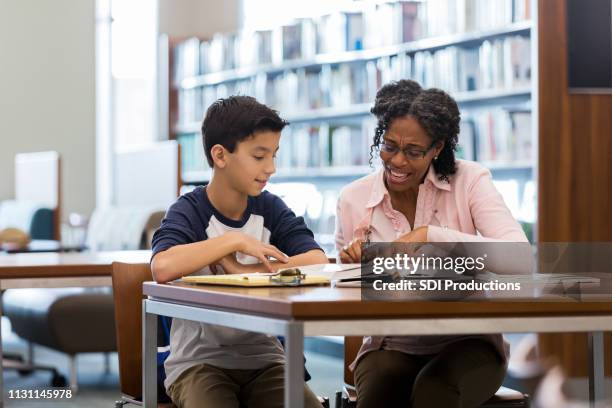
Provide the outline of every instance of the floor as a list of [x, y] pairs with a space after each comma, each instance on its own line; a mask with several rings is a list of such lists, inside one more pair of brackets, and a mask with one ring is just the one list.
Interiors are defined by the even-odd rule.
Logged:
[[[78, 407], [97, 408], [113, 408], [116, 400], [120, 398], [117, 356], [114, 352], [111, 356], [110, 373], [105, 374], [103, 354], [82, 354], [77, 358], [79, 391], [70, 399], [42, 400], [29, 399], [25, 400], [7, 398], [10, 390], [32, 390], [49, 388], [51, 375], [47, 372], [39, 372], [26, 377], [22, 377], [14, 371], [6, 371], [4, 375], [5, 407], [50, 408], [74, 408]], [[308, 383], [317, 395], [327, 396], [333, 401], [333, 394], [342, 387], [343, 367], [343, 360], [320, 353], [306, 352], [307, 366], [314, 378]], [[69, 359], [64, 355], [43, 347], [35, 347], [35, 359], [36, 363], [52, 365], [58, 368], [61, 373], [67, 377], [69, 372]], [[17, 352], [25, 356], [27, 351], [26, 343], [13, 334], [10, 329], [10, 324], [7, 319], [3, 317], [2, 322], [3, 347], [5, 352]]]
[[[71, 399], [38, 399], [9, 399], [9, 392], [17, 390], [40, 390], [49, 388], [51, 375], [47, 372], [40, 372], [24, 377], [13, 371], [6, 371], [4, 375], [5, 407], [50, 408], [71, 408], [76, 407], [99, 408], [113, 408], [116, 400], [120, 398], [117, 356], [114, 352], [110, 359], [110, 372], [105, 373], [104, 356], [100, 354], [83, 354], [78, 357], [78, 376], [79, 390]], [[306, 345], [307, 368], [313, 376], [309, 384], [317, 395], [329, 397], [333, 404], [335, 392], [342, 387], [343, 367], [341, 345], [325, 346], [326, 342], [308, 339]], [[64, 375], [68, 377], [69, 359], [64, 355], [43, 347], [35, 347], [35, 359], [37, 363], [55, 366]], [[20, 353], [25, 356], [27, 351], [27, 344], [12, 333], [7, 319], [3, 317], [1, 322], [2, 326], [3, 345], [5, 352]], [[573, 379], [567, 384], [570, 396], [586, 401], [588, 389], [585, 379]], [[606, 393], [609, 397], [612, 389], [612, 379], [606, 379]], [[520, 335], [511, 335], [506, 337], [512, 345], [520, 339]]]

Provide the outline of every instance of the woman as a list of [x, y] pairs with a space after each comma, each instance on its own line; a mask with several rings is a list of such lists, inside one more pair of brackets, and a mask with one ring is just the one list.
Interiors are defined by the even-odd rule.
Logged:
[[[454, 159], [459, 130], [460, 114], [456, 102], [446, 93], [437, 89], [423, 89], [414, 81], [403, 80], [388, 84], [379, 90], [372, 111], [378, 121], [370, 156], [378, 149], [383, 166], [381, 170], [354, 182], [343, 189], [338, 202], [337, 215], [336, 242], [342, 262], [360, 262], [362, 241], [382, 242], [475, 242], [488, 241], [527, 242], [526, 237], [493, 185], [489, 171], [477, 163]], [[359, 408], [387, 406], [404, 407], [474, 407], [489, 399], [501, 385], [507, 367], [508, 347], [501, 335], [440, 336], [366, 337], [355, 361], [350, 367], [354, 370]]]

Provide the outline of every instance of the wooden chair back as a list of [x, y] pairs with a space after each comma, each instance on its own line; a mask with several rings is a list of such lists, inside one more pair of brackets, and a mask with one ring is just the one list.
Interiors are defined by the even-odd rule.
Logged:
[[142, 396], [142, 288], [143, 282], [152, 280], [150, 264], [134, 264], [115, 262], [113, 264], [112, 277], [115, 311], [116, 332], [119, 362], [120, 386], [122, 393], [136, 400], [141, 400]]
[[348, 336], [344, 338], [344, 383], [351, 386], [354, 386], [354, 379], [353, 372], [349, 369], [349, 365], [354, 361], [362, 344], [362, 337], [358, 336]]

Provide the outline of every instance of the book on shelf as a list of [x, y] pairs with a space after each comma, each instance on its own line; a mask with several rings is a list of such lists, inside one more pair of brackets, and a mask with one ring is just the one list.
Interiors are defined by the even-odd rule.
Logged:
[[416, 40], [422, 38], [425, 33], [424, 28], [427, 3], [422, 1], [400, 1], [378, 4], [372, 4], [367, 6], [363, 14], [364, 26], [365, 26], [363, 43], [365, 49], [371, 49], [394, 45]]
[[442, 36], [466, 31], [465, 30], [463, 12], [459, 13], [458, 6], [459, 0], [427, 0], [426, 5], [425, 20], [426, 36], [431, 37]]
[[460, 159], [471, 160], [475, 160], [476, 156], [475, 133], [475, 125], [473, 121], [469, 118], [465, 119], [462, 119], [460, 123], [460, 133], [458, 137], [458, 142], [457, 146], [456, 157]]
[[529, 20], [531, 17], [531, 0], [514, 0], [513, 15], [513, 21], [520, 21]]
[[412, 77], [426, 87], [435, 87], [443, 89], [450, 93], [483, 90], [493, 90], [514, 89], [530, 86], [531, 75], [530, 38], [522, 36], [510, 36], [491, 41], [485, 40], [480, 46], [467, 48], [452, 46], [433, 52], [425, 51], [415, 53], [413, 59], [409, 62], [412, 66]]
[[281, 43], [279, 48], [283, 51], [278, 62], [302, 58], [302, 24], [293, 24], [291, 25], [282, 26], [280, 32], [280, 38]]
[[365, 25], [363, 13], [355, 12], [336, 12], [315, 18], [314, 24], [316, 39], [316, 44], [315, 48], [316, 54], [331, 54], [364, 49], [363, 48], [364, 35]]
[[234, 58], [236, 67], [248, 67], [257, 65], [258, 58], [257, 51], [259, 45], [258, 42], [260, 37], [256, 35], [252, 31], [242, 30], [237, 34], [234, 46]]
[[426, 4], [425, 17], [426, 37], [450, 35], [456, 33], [475, 32], [495, 29], [506, 26], [514, 22], [521, 21], [529, 18], [529, 13], [524, 10], [528, 5], [528, 0], [428, 0]]
[[172, 80], [175, 85], [178, 85], [182, 79], [196, 76], [201, 73], [200, 64], [200, 41], [198, 38], [192, 37], [176, 45], [173, 49], [174, 57], [173, 76]]
[[469, 120], [474, 122], [476, 146], [476, 160], [484, 162], [515, 163], [524, 163], [532, 161], [532, 149], [531, 112], [512, 112], [499, 107], [485, 111], [474, 112], [469, 115]]
[[311, 169], [344, 168], [350, 169], [368, 165], [369, 157], [369, 147], [374, 134], [375, 122], [372, 118], [368, 118], [352, 126], [332, 126], [327, 123], [299, 125], [294, 125], [284, 130], [281, 138], [277, 164], [278, 168], [283, 170], [298, 169]]

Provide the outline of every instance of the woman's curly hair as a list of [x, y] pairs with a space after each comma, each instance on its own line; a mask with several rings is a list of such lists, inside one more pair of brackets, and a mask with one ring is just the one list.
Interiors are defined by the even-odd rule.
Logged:
[[395, 119], [406, 116], [414, 118], [431, 138], [433, 142], [444, 142], [444, 146], [437, 159], [433, 161], [434, 168], [440, 180], [448, 181], [448, 177], [456, 172], [455, 153], [458, 141], [460, 114], [456, 101], [444, 91], [435, 88], [423, 89], [417, 82], [410, 80], [398, 80], [385, 85], [377, 93], [374, 105], [370, 111], [377, 117], [377, 125], [370, 151], [370, 164], [382, 141], [383, 134]]

